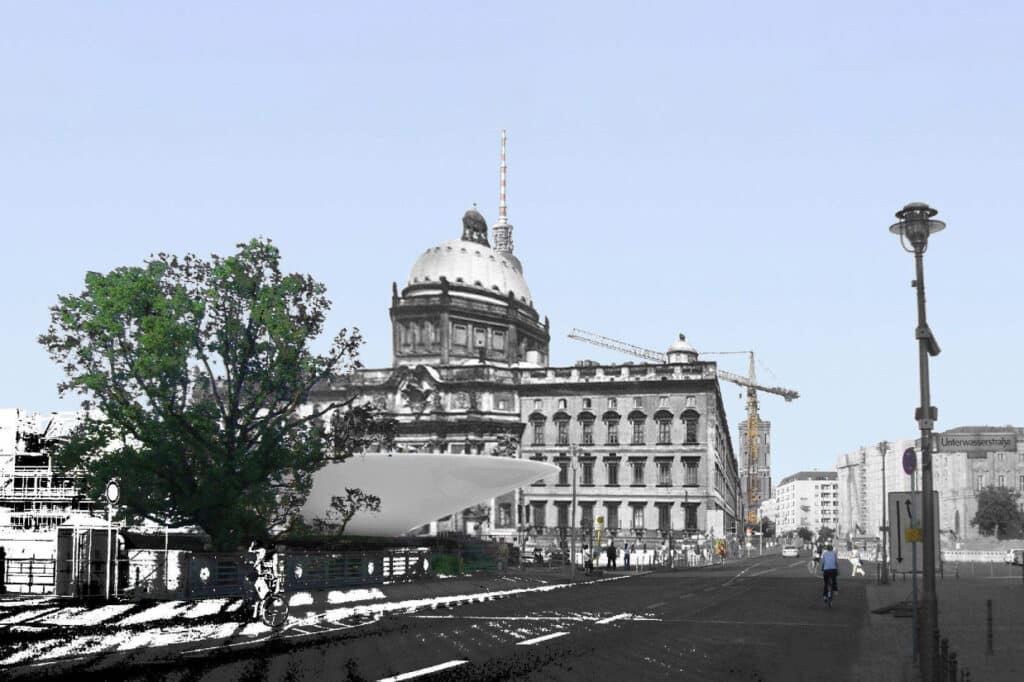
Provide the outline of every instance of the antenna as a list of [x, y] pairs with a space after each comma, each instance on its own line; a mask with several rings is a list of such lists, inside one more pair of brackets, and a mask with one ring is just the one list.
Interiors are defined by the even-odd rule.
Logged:
[[507, 198], [506, 194], [507, 188], [507, 175], [506, 146], [507, 138], [505, 129], [501, 129], [501, 136], [500, 176], [499, 218], [499, 223], [503, 224], [507, 223]]

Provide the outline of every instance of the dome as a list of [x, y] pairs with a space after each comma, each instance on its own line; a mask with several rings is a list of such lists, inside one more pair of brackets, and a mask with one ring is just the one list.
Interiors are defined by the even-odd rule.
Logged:
[[406, 286], [439, 285], [443, 276], [450, 285], [477, 288], [493, 295], [508, 297], [510, 290], [517, 300], [532, 307], [532, 296], [524, 278], [518, 262], [507, 254], [498, 253], [487, 245], [462, 239], [456, 239], [428, 249], [415, 261]]

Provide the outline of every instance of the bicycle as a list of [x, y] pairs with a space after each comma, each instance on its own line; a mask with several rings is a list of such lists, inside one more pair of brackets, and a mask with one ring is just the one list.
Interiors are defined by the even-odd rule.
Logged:
[[807, 564], [808, 572], [812, 575], [821, 575], [820, 566], [820, 560], [812, 558]]
[[254, 619], [262, 621], [267, 626], [275, 629], [282, 626], [288, 620], [288, 603], [281, 593], [281, 582], [280, 578], [271, 574], [263, 574], [259, 576], [265, 580], [269, 591], [262, 599], [258, 598]]
[[828, 607], [831, 608], [833, 597], [833, 590], [831, 586], [827, 590], [825, 596], [824, 594], [824, 599]]

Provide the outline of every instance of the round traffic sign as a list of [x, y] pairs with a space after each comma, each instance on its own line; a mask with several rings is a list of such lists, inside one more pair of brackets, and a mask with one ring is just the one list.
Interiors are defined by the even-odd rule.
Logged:
[[902, 462], [905, 473], [909, 475], [912, 475], [916, 468], [916, 456], [914, 448], [907, 448], [903, 454]]
[[118, 502], [120, 494], [119, 482], [115, 479], [111, 479], [107, 484], [105, 490], [105, 495], [108, 502], [113, 505]]

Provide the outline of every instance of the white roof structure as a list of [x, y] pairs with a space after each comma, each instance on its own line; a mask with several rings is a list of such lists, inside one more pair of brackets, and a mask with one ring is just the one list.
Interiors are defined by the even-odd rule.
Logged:
[[330, 508], [332, 496], [345, 496], [345, 488], [358, 488], [381, 499], [380, 512], [358, 512], [345, 528], [346, 534], [370, 536], [397, 536], [456, 511], [484, 502], [522, 486], [557, 473], [558, 469], [554, 464], [507, 457], [472, 455], [411, 453], [373, 453], [356, 455], [346, 461], [329, 464], [315, 474], [312, 488], [301, 513], [306, 522], [324, 517]]

